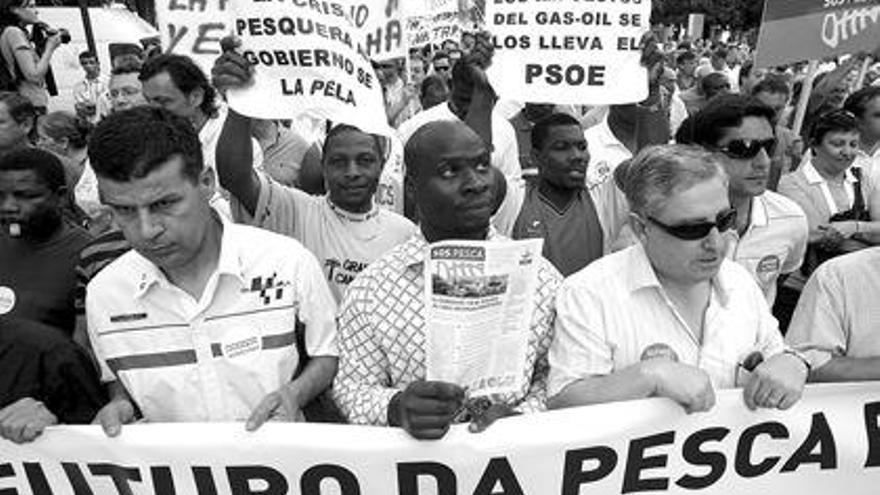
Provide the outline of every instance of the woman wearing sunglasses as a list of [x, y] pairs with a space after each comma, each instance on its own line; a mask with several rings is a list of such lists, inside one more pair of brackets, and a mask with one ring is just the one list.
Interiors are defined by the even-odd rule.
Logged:
[[796, 171], [781, 178], [778, 191], [798, 203], [807, 215], [810, 247], [802, 270], [807, 276], [824, 260], [837, 255], [858, 250], [873, 244], [880, 231], [880, 222], [872, 222], [867, 200], [879, 192], [875, 192], [860, 170], [851, 167], [858, 153], [860, 138], [857, 119], [851, 113], [842, 110], [825, 114], [818, 119], [810, 132], [809, 139], [811, 154]]
[[550, 407], [566, 407], [657, 396], [671, 398], [690, 412], [709, 410], [714, 404], [714, 389], [743, 387], [744, 401], [751, 410], [757, 407], [786, 409], [799, 400], [808, 371], [805, 359], [786, 348], [764, 297], [746, 269], [725, 257], [724, 232], [736, 226], [736, 214], [728, 200], [728, 178], [718, 155], [693, 146], [655, 146], [640, 152], [626, 168], [621, 181], [632, 211], [631, 224], [639, 244], [600, 259], [565, 280], [557, 297], [555, 336], [549, 353], [550, 369], [548, 392]]

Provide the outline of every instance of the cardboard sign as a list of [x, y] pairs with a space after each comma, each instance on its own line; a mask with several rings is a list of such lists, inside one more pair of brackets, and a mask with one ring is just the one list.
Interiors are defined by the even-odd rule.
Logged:
[[496, 52], [490, 76], [493, 85], [501, 96], [519, 101], [564, 104], [618, 104], [642, 101], [648, 94], [646, 70], [640, 66], [640, 39], [650, 26], [650, 0], [632, 0], [617, 2], [588, 2], [573, 0], [560, 0], [549, 3], [541, 0], [487, 1], [485, 22], [489, 31], [494, 35]]
[[359, 49], [361, 34], [352, 11], [358, 7], [340, 3], [324, 2], [268, 2], [257, 0], [235, 0], [230, 4], [235, 34], [242, 39], [242, 54], [255, 66], [254, 84], [247, 89], [228, 92], [229, 105], [238, 112], [256, 118], [273, 119], [304, 115], [354, 125], [365, 131], [388, 135], [388, 129], [381, 87], [369, 60]]

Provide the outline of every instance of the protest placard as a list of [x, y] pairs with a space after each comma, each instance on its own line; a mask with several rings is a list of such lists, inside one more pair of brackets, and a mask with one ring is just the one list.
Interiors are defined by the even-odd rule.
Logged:
[[566, 104], [618, 104], [642, 101], [648, 94], [646, 70], [640, 65], [640, 39], [649, 28], [651, 7], [650, 0], [632, 0], [616, 2], [586, 2], [574, 0], [543, 1], [539, 0], [493, 1], [486, 3], [486, 23], [495, 40], [496, 53], [489, 74], [490, 80], [500, 96], [519, 101]]
[[155, 4], [157, 21], [162, 41], [162, 46], [166, 52], [189, 56], [208, 74], [216, 58], [221, 54], [220, 39], [232, 32], [231, 0], [157, 0]]
[[871, 52], [880, 47], [880, 0], [766, 0], [757, 48], [756, 65], [760, 67], [771, 67], [795, 62], [819, 59], [864, 51]]
[[228, 100], [231, 107], [242, 114], [257, 118], [272, 119], [303, 115], [354, 125], [366, 131], [389, 134], [381, 87], [369, 60], [359, 49], [362, 32], [358, 27], [358, 5], [329, 2], [266, 2], [258, 0], [235, 0], [230, 4], [235, 34], [242, 39], [242, 53], [254, 66], [253, 84], [248, 89], [229, 91]]
[[132, 425], [124, 427], [120, 437], [108, 440], [97, 426], [52, 427], [32, 444], [16, 445], [0, 439], [0, 493], [7, 495], [27, 494], [238, 495], [501, 495], [662, 493], [666, 494], [781, 495], [876, 495], [880, 482], [880, 390], [877, 383], [816, 386], [807, 390], [804, 399], [788, 411], [746, 410], [740, 390], [719, 391], [717, 404], [709, 413], [689, 414], [668, 399], [649, 399], [520, 416], [501, 420], [479, 435], [455, 426], [442, 441], [415, 441], [400, 429], [340, 425], [268, 423], [255, 433], [245, 432], [243, 424]]
[[399, 2], [386, 0], [364, 0], [356, 11], [354, 23], [363, 33], [362, 48], [371, 60], [382, 61], [406, 56], [406, 48], [404, 42], [404, 21], [402, 10]]
[[429, 44], [441, 45], [444, 40], [453, 40], [459, 43], [462, 33], [465, 28], [465, 24], [457, 13], [443, 13], [435, 15], [418, 17], [410, 17], [406, 19], [406, 34], [409, 46], [423, 46]]

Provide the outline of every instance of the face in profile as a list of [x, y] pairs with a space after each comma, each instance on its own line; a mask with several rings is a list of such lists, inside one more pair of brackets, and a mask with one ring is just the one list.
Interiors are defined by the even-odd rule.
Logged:
[[180, 90], [176, 85], [168, 72], [161, 72], [143, 82], [142, 90], [144, 97], [149, 104], [163, 108], [176, 115], [192, 120], [198, 112], [202, 101], [202, 91], [198, 88], [187, 94]]

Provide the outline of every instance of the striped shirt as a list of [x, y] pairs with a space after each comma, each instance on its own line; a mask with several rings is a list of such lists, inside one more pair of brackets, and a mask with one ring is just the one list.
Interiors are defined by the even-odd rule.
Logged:
[[310, 356], [336, 356], [335, 303], [314, 256], [295, 240], [255, 228], [224, 222], [219, 262], [199, 301], [169, 282], [160, 269], [132, 249], [97, 274], [87, 287], [86, 306], [90, 342], [101, 365], [102, 382], [120, 381], [149, 422], [234, 421], [245, 420], [262, 398], [292, 379], [300, 359], [295, 343], [297, 323], [305, 324], [305, 348]]
[[85, 305], [86, 287], [93, 277], [105, 267], [130, 250], [132, 248], [121, 231], [114, 229], [99, 236], [86, 245], [81, 252], [79, 261], [75, 269], [76, 282], [75, 295], [75, 309], [77, 316], [85, 316]]

